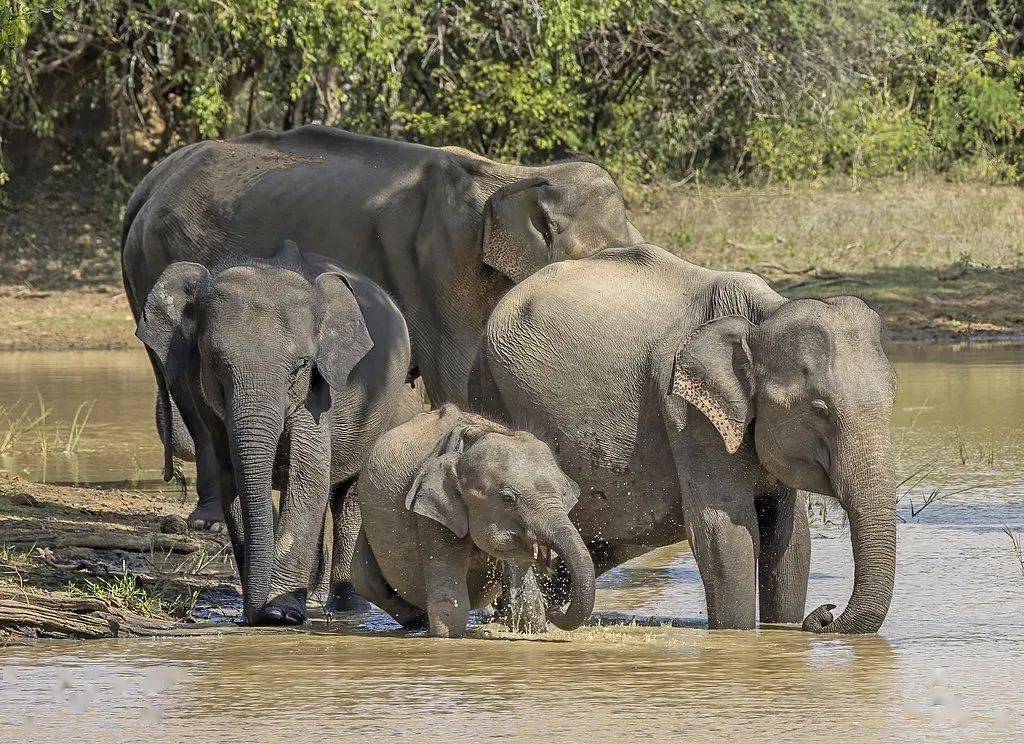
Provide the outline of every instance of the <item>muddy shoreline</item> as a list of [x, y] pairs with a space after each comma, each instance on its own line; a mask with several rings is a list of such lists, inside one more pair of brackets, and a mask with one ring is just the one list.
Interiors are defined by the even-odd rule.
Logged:
[[0, 643], [36, 638], [92, 638], [162, 634], [186, 628], [213, 613], [208, 597], [239, 597], [226, 535], [188, 529], [184, 519], [191, 507], [191, 499], [184, 501], [176, 494], [155, 494], [128, 490], [39, 484], [0, 470]]
[[[104, 284], [93, 287], [47, 291], [37, 291], [22, 285], [0, 285], [0, 351], [58, 351], [123, 349], [141, 346], [134, 336], [134, 321], [122, 288], [117, 285]], [[887, 338], [894, 342], [911, 342], [935, 344], [1024, 342], [1024, 326], [1002, 317], [994, 310], [993, 317], [976, 317], [969, 321], [955, 321], [956, 330], [949, 330], [950, 317], [927, 317], [927, 308], [912, 308], [916, 319], [909, 328], [897, 324], [902, 318], [887, 319]]]

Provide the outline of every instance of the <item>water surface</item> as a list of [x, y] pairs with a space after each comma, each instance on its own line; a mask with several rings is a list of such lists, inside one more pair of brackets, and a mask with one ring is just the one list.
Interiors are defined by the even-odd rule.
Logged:
[[[918, 473], [901, 491], [898, 580], [892, 610], [879, 636], [853, 638], [816, 636], [789, 629], [713, 633], [697, 628], [593, 628], [536, 639], [479, 638], [455, 641], [402, 637], [379, 611], [302, 631], [84, 643], [42, 642], [33, 647], [0, 649], [0, 741], [114, 740], [143, 736], [156, 741], [215, 739], [289, 740], [297, 736], [472, 741], [498, 736], [532, 740], [603, 741], [642, 737], [656, 741], [726, 739], [950, 741], [1010, 740], [1024, 735], [1024, 576], [1003, 527], [1024, 534], [1024, 351], [1019, 347], [968, 348], [898, 345], [890, 350], [901, 380], [894, 422], [901, 477]], [[0, 403], [33, 402], [39, 389], [50, 410], [47, 427], [67, 426], [82, 400], [98, 400], [77, 455], [45, 454], [27, 439], [0, 460], [0, 467], [50, 482], [157, 484], [162, 460], [152, 427], [153, 388], [145, 356], [134, 351], [0, 354]], [[600, 578], [597, 611], [674, 617], [699, 627], [704, 619], [703, 590], [686, 544], [650, 553]], [[809, 607], [848, 598], [854, 570], [841, 510], [833, 504], [815, 521]], [[936, 489], [938, 500], [911, 516]]]

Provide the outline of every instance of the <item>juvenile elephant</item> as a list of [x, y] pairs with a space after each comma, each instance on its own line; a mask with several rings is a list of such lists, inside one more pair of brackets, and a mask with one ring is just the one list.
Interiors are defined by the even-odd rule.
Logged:
[[[414, 369], [421, 374], [432, 402], [465, 402], [466, 383], [484, 323], [501, 294], [539, 268], [554, 261], [584, 256], [605, 247], [635, 243], [639, 235], [629, 222], [621, 194], [606, 170], [590, 162], [563, 162], [534, 167], [498, 163], [456, 148], [437, 148], [366, 136], [322, 126], [304, 126], [282, 133], [263, 131], [224, 141], [206, 141], [187, 146], [162, 161], [139, 183], [127, 205], [122, 238], [122, 265], [126, 292], [136, 318], [160, 273], [174, 261], [192, 261], [209, 267], [226, 257], [271, 255], [282, 238], [294, 238], [303, 249], [327, 255], [378, 283], [397, 300], [409, 323]], [[176, 443], [178, 456], [197, 459], [199, 504], [189, 519], [194, 527], [221, 519], [206, 461], [214, 458], [209, 441], [187, 442], [172, 429], [180, 414], [170, 410], [157, 413], [163, 439]]]
[[[214, 472], [244, 590], [244, 617], [249, 623], [304, 623], [306, 598], [316, 562], [329, 494], [334, 494], [336, 511], [369, 448], [387, 427], [407, 374], [410, 352], [407, 330], [401, 313], [385, 292], [369, 280], [320, 256], [300, 254], [294, 243], [286, 242], [273, 258], [226, 261], [210, 270], [196, 263], [178, 262], [166, 267], [149, 295], [139, 320], [137, 334], [159, 362], [161, 373], [182, 413], [197, 412], [197, 418], [184, 421], [191, 433], [204, 432], [212, 442]], [[272, 487], [282, 490], [280, 517], [275, 532]]]
[[595, 588], [593, 560], [567, 515], [578, 499], [579, 487], [560, 470], [549, 447], [525, 431], [512, 431], [485, 418], [464, 413], [451, 404], [421, 415], [385, 434], [373, 449], [359, 478], [358, 497], [363, 522], [352, 563], [352, 580], [357, 591], [409, 628], [424, 624], [424, 609], [431, 635], [453, 637], [463, 635], [470, 610], [489, 604], [497, 594], [496, 561], [528, 564], [541, 557], [548, 566], [558, 556], [569, 577], [568, 606], [564, 612], [550, 607], [547, 618], [563, 630], [582, 626], [593, 610]]
[[584, 488], [572, 519], [592, 551], [599, 573], [660, 545], [689, 540], [705, 587], [711, 628], [753, 628], [759, 607], [762, 622], [799, 622], [804, 613], [811, 543], [804, 509], [796, 488], [836, 497], [849, 516], [855, 564], [854, 592], [844, 612], [833, 620], [827, 604], [805, 618], [804, 629], [840, 633], [875, 633], [887, 614], [893, 591], [896, 551], [895, 483], [889, 425], [897, 380], [881, 346], [881, 320], [859, 298], [786, 300], [753, 274], [709, 270], [686, 262], [652, 245], [607, 250], [590, 258], [548, 266], [509, 292], [496, 308], [487, 325], [470, 390], [476, 406], [489, 415], [512, 421], [521, 416], [557, 451], [561, 467]]

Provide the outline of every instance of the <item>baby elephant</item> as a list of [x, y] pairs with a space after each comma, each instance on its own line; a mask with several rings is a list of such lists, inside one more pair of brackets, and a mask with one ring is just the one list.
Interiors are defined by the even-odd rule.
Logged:
[[[410, 363], [408, 331], [398, 308], [376, 283], [316, 254], [304, 254], [289, 240], [269, 259], [241, 258], [208, 268], [194, 263], [171, 263], [150, 293], [136, 332], [158, 361], [167, 386], [182, 412], [197, 410], [201, 419], [184, 421], [193, 442], [208, 439], [213, 447], [198, 451], [198, 474], [218, 487], [243, 587], [245, 620], [255, 624], [300, 624], [306, 620], [306, 597], [319, 556], [318, 550], [329, 496], [337, 513], [343, 511], [345, 492], [375, 440], [386, 430], [399, 399]], [[272, 498], [272, 488], [282, 490], [280, 516], [275, 526]], [[167, 446], [181, 437], [166, 437]]]
[[374, 447], [359, 476], [358, 497], [363, 522], [352, 563], [352, 582], [357, 592], [386, 611], [406, 628], [422, 627], [427, 619], [431, 636], [458, 637], [465, 633], [469, 611], [489, 604], [497, 594], [496, 572], [497, 560], [529, 565], [540, 557], [549, 565], [559, 555], [571, 582], [568, 609], [549, 608], [548, 620], [567, 631], [583, 624], [594, 609], [595, 577], [593, 561], [568, 515], [579, 496], [578, 486], [562, 472], [548, 446], [527, 432], [513, 431], [485, 418], [463, 412], [449, 404], [436, 411], [424, 413], [383, 435]]

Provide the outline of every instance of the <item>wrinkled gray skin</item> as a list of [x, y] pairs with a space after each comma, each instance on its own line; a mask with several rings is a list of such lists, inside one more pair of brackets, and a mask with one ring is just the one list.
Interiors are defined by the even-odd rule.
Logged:
[[[207, 463], [217, 484], [244, 590], [244, 616], [248, 623], [304, 623], [307, 591], [314, 577], [329, 496], [333, 493], [341, 512], [343, 496], [371, 445], [387, 427], [407, 375], [410, 352], [406, 324], [394, 303], [375, 283], [320, 256], [300, 255], [293, 243], [286, 243], [275, 258], [223, 263], [210, 270], [196, 263], [178, 262], [166, 268], [147, 298], [136, 332], [160, 365], [160, 372], [182, 412], [197, 411], [198, 419], [186, 421], [189, 432], [209, 437], [214, 457]], [[275, 528], [271, 488], [282, 490], [280, 517]]]
[[593, 553], [599, 573], [652, 548], [688, 539], [705, 587], [710, 628], [753, 628], [759, 608], [761, 622], [799, 622], [804, 613], [810, 550], [806, 512], [796, 489], [834, 496], [848, 513], [852, 536], [856, 583], [846, 611], [833, 620], [828, 604], [805, 619], [804, 629], [840, 633], [875, 633], [888, 613], [895, 574], [895, 484], [889, 426], [897, 379], [881, 347], [881, 319], [858, 298], [788, 301], [753, 274], [714, 271], [692, 265], [656, 247], [641, 245], [547, 267], [507, 294], [490, 318], [469, 390], [475, 406], [498, 419], [527, 419], [558, 455], [561, 466], [584, 490], [572, 518]]
[[[225, 141], [207, 141], [185, 147], [159, 163], [137, 187], [127, 206], [123, 232], [122, 262], [127, 294], [136, 317], [158, 276], [173, 261], [193, 261], [208, 267], [227, 256], [270, 256], [281, 239], [292, 238], [305, 250], [328, 255], [379, 284], [396, 299], [408, 322], [413, 350], [413, 368], [421, 374], [432, 402], [465, 402], [465, 387], [483, 325], [496, 302], [511, 286], [550, 262], [585, 256], [606, 247], [636, 243], [640, 236], [628, 221], [621, 195], [606, 170], [588, 162], [565, 162], [531, 168], [497, 163], [457, 148], [436, 148], [370, 137], [321, 126], [305, 126], [280, 134], [264, 131]], [[181, 419], [177, 411], [158, 411], [159, 429], [182, 459], [197, 458], [200, 504], [189, 518], [194, 527], [221, 519], [205, 461], [212, 458], [209, 441], [192, 446], [168, 426]]]
[[469, 611], [489, 604], [497, 593], [497, 560], [529, 566], [539, 554], [549, 565], [554, 551], [570, 578], [566, 611], [550, 608], [547, 618], [563, 629], [580, 627], [592, 613], [595, 589], [593, 561], [568, 516], [579, 495], [579, 488], [560, 470], [549, 447], [529, 433], [509, 430], [482, 417], [466, 414], [449, 404], [436, 411], [425, 413], [385, 434], [373, 449], [360, 476], [358, 492], [362, 526], [351, 567], [352, 580], [359, 593], [382, 608], [407, 628], [420, 627], [427, 618], [431, 635], [454, 638], [464, 634]]

